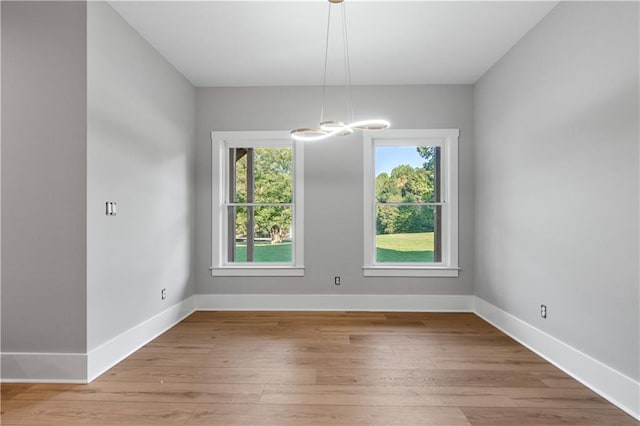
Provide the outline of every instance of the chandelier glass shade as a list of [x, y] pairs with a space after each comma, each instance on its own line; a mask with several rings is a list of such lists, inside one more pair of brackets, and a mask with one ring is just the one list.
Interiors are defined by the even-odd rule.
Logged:
[[[384, 119], [370, 119], [355, 121], [353, 119], [353, 106], [351, 96], [351, 76], [348, 45], [346, 17], [346, 12], [343, 0], [328, 0], [329, 6], [327, 25], [326, 42], [321, 107], [319, 126], [314, 128], [306, 127], [293, 129], [290, 133], [292, 138], [299, 141], [318, 141], [334, 136], [345, 136], [353, 134], [355, 130], [382, 130], [390, 127], [390, 122]], [[333, 5], [339, 5], [342, 10], [342, 35], [346, 92], [346, 99], [347, 121], [335, 120], [324, 120], [324, 106], [326, 91], [328, 57], [329, 51], [329, 38], [331, 27], [331, 13]]]

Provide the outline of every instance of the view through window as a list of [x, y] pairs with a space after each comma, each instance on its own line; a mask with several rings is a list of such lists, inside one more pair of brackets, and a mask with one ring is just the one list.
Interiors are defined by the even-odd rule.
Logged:
[[227, 208], [228, 236], [227, 262], [234, 263], [254, 262], [261, 263], [291, 263], [293, 259], [292, 227], [293, 221], [293, 149], [289, 147], [246, 147], [228, 147], [228, 180], [229, 184]]
[[441, 158], [441, 150], [439, 146], [406, 146], [376, 146], [375, 151], [375, 224], [376, 231], [375, 244], [376, 249], [375, 258], [376, 263], [425, 263], [442, 262], [442, 208], [440, 184]]
[[363, 202], [364, 254], [363, 274], [367, 276], [454, 277], [459, 275], [458, 256], [458, 129], [390, 129], [383, 132], [368, 132], [364, 134], [363, 164], [364, 192]]

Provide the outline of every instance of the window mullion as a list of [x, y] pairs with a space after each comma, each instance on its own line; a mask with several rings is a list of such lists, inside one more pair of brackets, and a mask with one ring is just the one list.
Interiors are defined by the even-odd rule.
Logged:
[[295, 205], [292, 203], [224, 203], [224, 206], [231, 207], [266, 207], [270, 206], [283, 207], [292, 207]]
[[446, 202], [442, 201], [438, 203], [422, 203], [418, 202], [412, 203], [406, 202], [408, 203], [385, 203], [378, 201], [375, 202], [376, 207], [379, 206], [395, 207], [406, 206], [444, 206]]
[[[246, 258], [247, 262], [254, 262], [254, 249], [255, 245], [254, 236], [255, 212], [253, 206], [247, 206], [247, 222], [246, 231], [247, 235], [246, 248]], [[246, 179], [247, 203], [254, 203], [254, 191], [255, 187], [254, 183], [254, 148], [247, 148], [247, 156]]]

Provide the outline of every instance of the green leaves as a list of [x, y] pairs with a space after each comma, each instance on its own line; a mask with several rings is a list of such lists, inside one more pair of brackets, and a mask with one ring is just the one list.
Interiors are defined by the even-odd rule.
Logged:
[[[253, 202], [260, 204], [287, 204], [293, 202], [293, 150], [289, 148], [253, 148]], [[272, 242], [279, 242], [289, 237], [292, 220], [292, 208], [288, 206], [257, 206], [253, 209], [254, 225], [254, 236], [261, 238], [271, 238]], [[236, 183], [235, 202], [240, 203], [248, 202], [247, 171], [248, 157], [244, 156], [236, 161]], [[236, 213], [236, 236], [243, 237], [247, 235], [247, 214], [252, 209], [239, 208]]]
[[[377, 203], [410, 203], [431, 202], [435, 201], [435, 157], [436, 147], [418, 146], [417, 150], [420, 156], [426, 160], [422, 167], [415, 167], [405, 164], [400, 164], [393, 168], [390, 175], [384, 172], [377, 175], [375, 183], [376, 199]], [[377, 234], [432, 232], [434, 228], [433, 218], [434, 214], [433, 206], [385, 206], [379, 205], [376, 210], [376, 224]]]

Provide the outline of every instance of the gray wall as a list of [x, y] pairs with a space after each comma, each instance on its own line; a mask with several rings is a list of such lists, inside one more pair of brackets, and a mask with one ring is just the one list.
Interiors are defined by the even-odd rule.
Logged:
[[86, 348], [86, 37], [86, 4], [79, 2], [4, 2], [2, 8], [2, 228], [2, 347], [4, 352], [84, 352]]
[[[638, 3], [617, 3], [565, 2], [556, 7], [476, 84], [474, 92], [475, 145], [476, 245], [475, 291], [478, 296], [638, 381], [639, 360], [638, 184]], [[541, 303], [548, 304], [548, 319], [542, 321], [539, 312]]]
[[[88, 346], [90, 350], [174, 304], [193, 294], [194, 204], [194, 172], [195, 89], [105, 2], [88, 2], [88, 166], [87, 184], [88, 270]], [[117, 201], [117, 217], [105, 216], [105, 201]], [[161, 288], [167, 288], [168, 300], [161, 300]]]
[[[394, 128], [459, 128], [460, 208], [460, 262], [462, 270], [459, 278], [382, 278], [362, 276], [363, 256], [363, 225], [362, 138], [360, 134], [305, 145], [305, 259], [306, 273], [304, 277], [212, 277], [208, 269], [211, 263], [211, 146], [210, 131], [215, 130], [282, 130], [312, 125], [319, 120], [320, 87], [237, 88], [197, 88], [197, 152], [196, 263], [197, 293], [205, 294], [216, 293], [231, 294], [254, 293], [302, 294], [345, 293], [374, 294], [472, 294], [473, 252], [473, 201], [472, 86], [438, 86], [410, 86], [354, 87], [355, 119], [370, 116], [389, 118]], [[342, 286], [334, 286], [333, 279], [337, 274], [342, 277]], [[329, 104], [327, 118], [338, 107]], [[331, 89], [329, 99], [336, 99]]]

